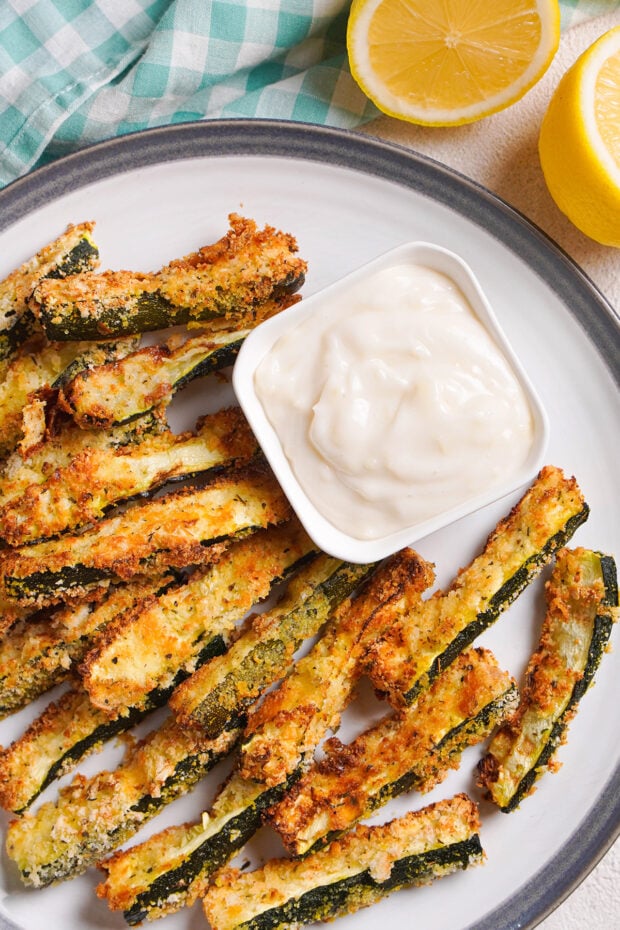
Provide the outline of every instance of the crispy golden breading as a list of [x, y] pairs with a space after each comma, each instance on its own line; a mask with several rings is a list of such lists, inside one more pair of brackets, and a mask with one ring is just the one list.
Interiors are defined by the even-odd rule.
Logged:
[[274, 859], [252, 872], [244, 872], [228, 867], [218, 872], [204, 899], [205, 914], [213, 930], [233, 930], [261, 926], [260, 916], [269, 913], [269, 921], [265, 926], [282, 929], [333, 918], [371, 904], [397, 888], [427, 883], [432, 879], [483, 861], [483, 854], [477, 836], [480, 826], [477, 807], [464, 793], [403, 816], [387, 824], [371, 827], [359, 825], [350, 833], [327, 848], [302, 859]]
[[115, 503], [152, 491], [168, 481], [216, 468], [247, 462], [258, 452], [258, 445], [240, 409], [235, 407], [222, 410], [198, 421], [195, 431], [176, 435], [169, 431], [146, 436], [142, 441], [116, 448], [88, 447], [77, 453], [66, 465], [55, 468], [42, 483], [32, 484], [22, 493], [0, 508], [0, 537], [13, 546], [54, 536], [98, 519]]
[[467, 568], [461, 570], [446, 593], [437, 592], [398, 623], [369, 650], [366, 670], [377, 689], [388, 694], [391, 702], [396, 706], [411, 702], [416, 696], [449, 661], [498, 617], [587, 516], [588, 510], [575, 478], [565, 478], [560, 469], [549, 466], [543, 468], [534, 483], [506, 518], [502, 519], [489, 536], [483, 551]]
[[126, 760], [115, 771], [103, 771], [89, 778], [78, 774], [68, 786], [61, 789], [56, 802], [47, 802], [34, 812], [28, 812], [8, 825], [7, 852], [19, 869], [25, 884], [40, 887], [79, 874], [119, 846], [166, 805], [189, 790], [215, 763], [229, 752], [238, 738], [238, 730], [227, 731], [216, 740], [207, 740], [200, 727], [181, 726], [170, 718], [131, 749]]
[[194, 670], [202, 651], [217, 638], [224, 644], [228, 643], [237, 624], [251, 608], [267, 597], [274, 584], [288, 574], [295, 564], [312, 551], [314, 546], [297, 521], [262, 530], [232, 545], [216, 564], [196, 571], [186, 583], [144, 602], [135, 610], [124, 614], [110, 624], [80, 665], [82, 681], [95, 705], [112, 716], [142, 705], [153, 690], [167, 688], [177, 680], [181, 671], [185, 678]]
[[242, 707], [251, 703], [272, 684], [284, 675], [292, 665], [294, 654], [304, 640], [316, 635], [335, 609], [349, 597], [357, 586], [371, 572], [372, 566], [345, 563], [320, 553], [306, 564], [289, 583], [279, 602], [265, 613], [249, 618], [239, 637], [225, 654], [214, 658], [178, 687], [170, 699], [170, 705], [179, 719], [199, 721], [212, 736], [219, 732]]
[[615, 564], [612, 558], [583, 548], [572, 550], [562, 549], [557, 554], [554, 570], [546, 586], [547, 609], [538, 646], [528, 662], [519, 705], [514, 714], [503, 724], [490, 743], [488, 753], [479, 765], [480, 785], [487, 789], [489, 798], [506, 812], [514, 810], [524, 798], [535, 790], [535, 781], [546, 771], [553, 771], [555, 751], [565, 741], [567, 729], [577, 711], [581, 698], [591, 683], [607, 645], [613, 624], [618, 618], [618, 594]]
[[98, 335], [137, 332], [217, 317], [229, 320], [251, 320], [254, 310], [267, 300], [284, 292], [297, 290], [303, 282], [307, 263], [295, 255], [298, 247], [294, 238], [269, 226], [260, 231], [253, 220], [230, 214], [230, 231], [216, 243], [168, 264], [157, 273], [138, 273], [127, 271], [110, 271], [99, 274], [87, 273], [73, 276], [69, 282], [42, 281], [34, 290], [31, 303], [50, 339], [94, 338]]
[[98, 897], [105, 897], [111, 909], [124, 911], [125, 920], [132, 925], [173, 913], [186, 906], [191, 906], [208, 888], [210, 875], [234, 856], [260, 827], [264, 810], [279, 799], [287, 789], [287, 783], [267, 789], [264, 784], [243, 779], [235, 770], [221, 787], [207, 814], [198, 822], [185, 824], [167, 829], [128, 849], [119, 851], [99, 866], [107, 873], [106, 881], [97, 888]]
[[113, 451], [140, 441], [148, 435], [154, 436], [166, 428], [162, 418], [154, 413], [129, 424], [109, 430], [82, 430], [70, 421], [62, 424], [62, 429], [50, 433], [36, 449], [30, 449], [26, 455], [15, 452], [6, 459], [0, 470], [0, 508], [4, 508], [17, 498], [23, 496], [30, 486], [44, 484], [57, 469], [64, 469], [78, 456], [89, 450]]
[[337, 729], [342, 712], [350, 701], [359, 675], [360, 660], [376, 637], [384, 633], [403, 611], [411, 608], [434, 579], [433, 567], [409, 548], [394, 555], [366, 581], [360, 593], [336, 611], [323, 634], [308, 654], [298, 660], [278, 688], [267, 695], [250, 713], [241, 752], [240, 771], [245, 777], [274, 785], [283, 781], [299, 764], [303, 757], [314, 750], [328, 729]]
[[500, 720], [517, 705], [517, 690], [509, 675], [501, 670], [489, 650], [471, 649], [458, 657], [434, 682], [430, 689], [422, 694], [414, 707], [389, 716], [361, 734], [348, 746], [334, 738], [325, 744], [326, 755], [307, 770], [270, 814], [269, 820], [280, 834], [287, 849], [299, 855], [341, 833], [358, 820], [368, 816], [392, 797], [408, 790], [429, 791], [445, 778], [451, 768], [458, 767], [462, 750], [484, 739]]
[[233, 364], [241, 345], [253, 326], [297, 302], [300, 298], [296, 295], [283, 295], [267, 301], [253, 312], [251, 321], [239, 320], [237, 328], [207, 332], [181, 341], [177, 334], [161, 344], [145, 346], [116, 361], [82, 371], [61, 389], [57, 403], [83, 428], [109, 428], [117, 424], [127, 422], [153, 408], [161, 409], [170, 403], [175, 393], [196, 378]]
[[115, 616], [130, 611], [137, 603], [166, 588], [172, 581], [172, 575], [137, 579], [131, 582], [112, 587], [100, 602], [95, 601], [59, 607], [41, 617], [31, 617], [19, 621], [5, 634], [0, 643], [0, 717], [17, 710], [69, 676], [103, 629]]
[[92, 236], [95, 223], [87, 222], [76, 225], [69, 225], [63, 234], [45, 246], [0, 282], [0, 360], [7, 357], [37, 329], [30, 310], [29, 301], [33, 290], [37, 283], [49, 276], [60, 279], [77, 272], [96, 268], [98, 264], [98, 250]]
[[41, 606], [57, 602], [62, 598], [81, 596], [102, 582], [121, 579], [126, 580], [143, 571], [158, 572], [170, 568], [217, 561], [233, 539], [274, 523], [284, 522], [291, 514], [290, 506], [270, 471], [265, 465], [258, 463], [243, 469], [230, 471], [203, 488], [191, 488], [154, 500], [136, 504], [123, 514], [103, 519], [86, 532], [7, 551], [0, 572], [0, 596], [19, 604]]
[[31, 394], [52, 385], [65, 369], [81, 355], [83, 346], [79, 343], [61, 344], [45, 344], [42, 340], [21, 349], [10, 361], [0, 384], [0, 457], [10, 454], [16, 447], [22, 435], [23, 423], [23, 410]]
[[99, 748], [104, 740], [129, 728], [135, 721], [118, 720], [118, 726], [112, 727], [108, 717], [91, 704], [86, 693], [77, 687], [63, 693], [59, 699], [50, 703], [18, 739], [0, 753], [0, 806], [16, 813], [23, 811], [54, 778], [58, 778], [72, 770], [81, 759]]

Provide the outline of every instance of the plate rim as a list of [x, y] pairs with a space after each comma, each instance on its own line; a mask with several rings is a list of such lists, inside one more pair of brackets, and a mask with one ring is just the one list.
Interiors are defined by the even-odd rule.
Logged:
[[[185, 122], [138, 131], [93, 144], [34, 170], [0, 190], [0, 233], [28, 214], [78, 188], [143, 167], [201, 157], [243, 156], [280, 157], [326, 163], [379, 178], [417, 191], [446, 206], [487, 231], [523, 261], [556, 294], [566, 311], [578, 322], [616, 384], [620, 385], [620, 318], [609, 301], [574, 260], [538, 226], [487, 188], [440, 162], [399, 145], [357, 132], [286, 120], [257, 119], [228, 119]], [[465, 930], [531, 930], [569, 896], [608, 851], [620, 833], [620, 764], [570, 837], [534, 876], [515, 890], [504, 902]], [[0, 927], [16, 927], [0, 914]]]

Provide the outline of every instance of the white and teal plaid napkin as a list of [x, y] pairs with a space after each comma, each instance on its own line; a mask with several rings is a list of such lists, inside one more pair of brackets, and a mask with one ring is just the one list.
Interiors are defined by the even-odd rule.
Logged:
[[[347, 64], [345, 37], [349, 0], [49, 0], [0, 0], [0, 187], [34, 167], [94, 142], [144, 128], [203, 118], [266, 117], [353, 128], [378, 115], [351, 78]], [[561, 0], [563, 29], [585, 17], [620, 8], [620, 0]]]

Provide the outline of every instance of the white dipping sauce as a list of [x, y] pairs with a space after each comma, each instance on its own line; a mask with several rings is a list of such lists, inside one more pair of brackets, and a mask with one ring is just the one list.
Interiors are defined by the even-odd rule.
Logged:
[[516, 473], [527, 457], [533, 438], [532, 416], [524, 391], [504, 356], [453, 281], [445, 275], [418, 265], [408, 264], [384, 269], [354, 287], [345, 295], [324, 304], [277, 341], [260, 364], [255, 375], [256, 392], [301, 486], [319, 511], [338, 528], [359, 539], [375, 539], [419, 523], [458, 506]]

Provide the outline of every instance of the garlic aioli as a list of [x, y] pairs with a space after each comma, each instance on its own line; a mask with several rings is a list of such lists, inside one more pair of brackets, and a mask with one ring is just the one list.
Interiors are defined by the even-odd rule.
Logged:
[[502, 352], [477, 317], [457, 285], [448, 276], [417, 264], [402, 264], [379, 271], [317, 307], [312, 314], [276, 341], [255, 372], [255, 390], [300, 484], [317, 509], [339, 529], [358, 539], [376, 539], [432, 518], [454, 508], [501, 483], [523, 465], [533, 442], [533, 418], [525, 393]]

